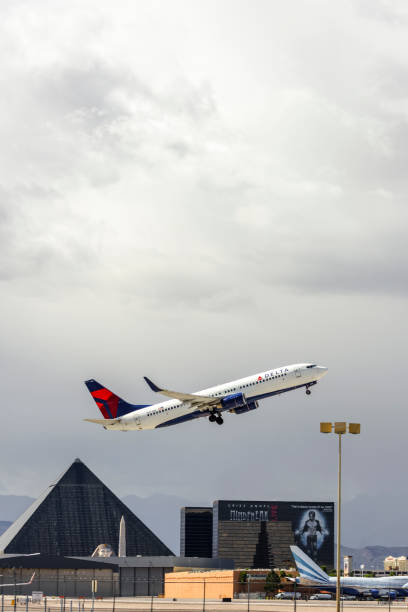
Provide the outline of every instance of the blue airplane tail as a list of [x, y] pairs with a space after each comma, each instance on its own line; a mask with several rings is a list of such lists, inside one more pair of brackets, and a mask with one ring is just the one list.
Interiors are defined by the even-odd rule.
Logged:
[[84, 382], [105, 419], [115, 419], [129, 413], [148, 406], [149, 405], [136, 405], [128, 403], [105, 387], [93, 379], [91, 379]]
[[297, 546], [290, 546], [291, 551], [298, 571], [301, 578], [307, 580], [307, 581], [326, 585], [330, 583], [330, 579], [326, 572], [325, 572], [307, 555]]

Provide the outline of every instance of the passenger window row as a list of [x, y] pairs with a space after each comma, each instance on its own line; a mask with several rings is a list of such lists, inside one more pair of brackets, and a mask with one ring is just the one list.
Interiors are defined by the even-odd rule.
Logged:
[[[268, 381], [269, 380], [281, 377], [284, 377], [288, 375], [286, 373], [284, 374], [275, 375], [267, 379], [264, 379], [260, 381], [256, 381], [239, 386], [238, 389], [241, 389]], [[215, 397], [220, 396], [225, 394], [226, 393], [230, 393], [235, 391], [237, 390], [231, 389], [230, 389], [223, 392], [219, 392], [212, 395], [210, 396]], [[177, 407], [178, 406], [169, 406], [171, 407], [164, 408], [164, 411], [172, 410], [173, 409]], [[314, 365], [309, 365], [311, 366], [307, 366], [308, 368], [317, 367]], [[154, 413], [148, 413], [147, 416], [150, 416]]]
[[235, 389], [228, 389], [224, 391], [221, 393], [215, 393], [210, 396], [215, 397], [219, 396], [236, 391], [237, 389], [241, 389], [258, 384], [266, 382], [269, 380], [281, 377], [286, 377], [288, 373], [284, 373], [284, 374], [275, 375], [268, 378], [269, 379], [264, 379], [260, 381], [256, 381], [242, 385], [241, 385]]
[[[161, 410], [166, 411], [171, 410], [176, 408], [179, 406], [177, 405], [175, 406], [173, 406], [167, 407]], [[147, 413], [147, 416], [151, 416], [155, 413]]]

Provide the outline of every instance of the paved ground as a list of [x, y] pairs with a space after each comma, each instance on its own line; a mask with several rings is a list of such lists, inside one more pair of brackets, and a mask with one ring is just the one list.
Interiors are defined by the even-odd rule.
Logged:
[[[109, 599], [95, 601], [94, 606], [95, 612], [193, 612], [248, 612], [248, 601], [244, 599], [234, 600], [230, 603], [217, 600], [207, 600], [204, 607], [202, 600], [180, 600], [174, 601], [155, 597], [151, 598], [117, 598], [114, 603]], [[19, 595], [16, 607], [16, 612], [73, 612], [92, 612], [92, 600], [66, 600], [64, 610], [63, 601], [58, 598], [47, 598], [46, 609], [44, 604], [26, 604], [25, 597]], [[294, 601], [264, 600], [251, 599], [249, 603], [249, 612], [289, 612], [294, 611]], [[335, 601], [296, 601], [296, 612], [335, 612]], [[388, 602], [369, 601], [371, 602], [344, 601], [342, 607], [352, 612], [358, 608], [362, 612], [378, 612], [389, 608]], [[4, 606], [0, 612], [11, 612], [15, 609], [11, 604], [11, 597], [4, 597]], [[390, 608], [408, 611], [408, 602], [400, 602], [390, 603]]]

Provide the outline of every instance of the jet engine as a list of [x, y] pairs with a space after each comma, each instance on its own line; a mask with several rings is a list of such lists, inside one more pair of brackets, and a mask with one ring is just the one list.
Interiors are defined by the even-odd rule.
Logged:
[[238, 408], [237, 408], [233, 411], [237, 414], [241, 414], [255, 409], [259, 407], [259, 405], [257, 401], [249, 401], [245, 406]]
[[254, 401], [250, 401], [248, 402], [244, 394], [240, 393], [236, 393], [223, 398], [221, 401], [222, 408], [234, 413], [239, 414], [258, 408], [258, 402]]
[[221, 403], [223, 410], [228, 410], [234, 412], [238, 409], [243, 408], [247, 406], [247, 402], [244, 394], [240, 393], [236, 393], [225, 397], [221, 400]]

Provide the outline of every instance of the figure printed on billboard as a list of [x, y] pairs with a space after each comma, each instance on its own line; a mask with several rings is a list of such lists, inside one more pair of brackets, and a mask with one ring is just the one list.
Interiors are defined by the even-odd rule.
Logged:
[[318, 559], [318, 552], [324, 542], [325, 538], [330, 534], [326, 527], [325, 517], [321, 513], [314, 510], [310, 510], [304, 513], [300, 520], [297, 528], [294, 532], [296, 544], [311, 558], [316, 562]]

